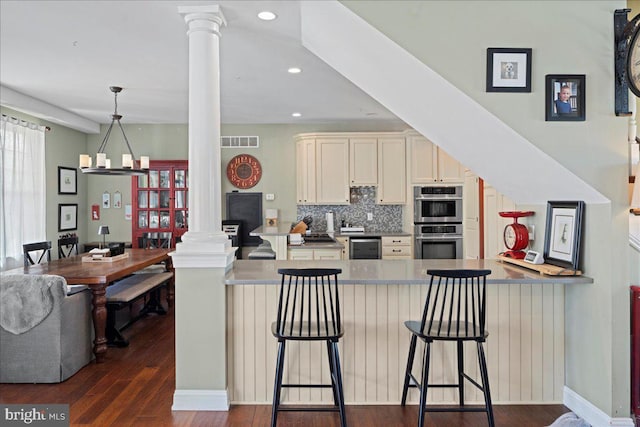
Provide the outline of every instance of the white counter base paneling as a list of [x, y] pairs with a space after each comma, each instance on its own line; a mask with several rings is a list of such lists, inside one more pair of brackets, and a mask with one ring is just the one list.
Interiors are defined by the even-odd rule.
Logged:
[[[490, 334], [485, 345], [493, 403], [562, 403], [564, 382], [564, 286], [552, 283], [534, 284], [488, 284], [488, 329]], [[347, 404], [399, 404], [410, 336], [403, 322], [408, 319], [420, 319], [426, 285], [341, 285], [341, 302], [345, 334], [340, 344], [345, 400]], [[270, 325], [276, 314], [278, 285], [237, 285], [227, 287], [229, 398], [232, 403], [271, 404], [275, 370], [276, 342], [270, 331]], [[320, 379], [329, 384], [326, 346], [321, 343], [302, 343], [288, 342], [284, 382], [313, 383]], [[454, 382], [456, 370], [455, 344], [438, 342], [434, 344], [430, 377], [435, 382]], [[283, 403], [332, 403], [331, 389], [283, 389]], [[428, 396], [428, 403], [457, 403], [456, 389], [431, 389]], [[472, 377], [478, 378], [477, 360], [474, 343], [465, 346], [465, 367]], [[482, 402], [482, 394], [469, 383], [465, 388], [467, 403]], [[418, 392], [412, 388], [409, 397], [410, 403], [418, 403]], [[417, 356], [413, 371], [418, 373], [421, 357]]]

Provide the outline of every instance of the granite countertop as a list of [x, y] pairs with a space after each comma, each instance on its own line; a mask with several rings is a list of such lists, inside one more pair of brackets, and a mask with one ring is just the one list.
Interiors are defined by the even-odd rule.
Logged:
[[339, 275], [339, 283], [344, 284], [425, 284], [428, 280], [425, 272], [429, 269], [453, 269], [457, 268], [490, 269], [493, 273], [487, 278], [487, 283], [494, 284], [540, 284], [544, 283], [565, 284], [586, 284], [593, 283], [593, 279], [586, 276], [545, 276], [534, 271], [494, 260], [359, 260], [327, 261], [281, 261], [237, 260], [226, 276], [225, 281], [227, 285], [279, 284], [281, 279], [277, 272], [278, 268], [341, 268], [343, 273]]
[[[287, 236], [290, 232], [291, 226], [289, 222], [280, 223], [276, 226], [260, 226], [250, 232], [250, 236]], [[404, 231], [396, 232], [370, 231], [360, 232], [341, 233], [337, 230], [335, 233], [327, 233], [333, 237], [373, 237], [396, 236], [411, 236], [413, 233], [403, 232]], [[324, 233], [327, 231], [318, 231], [312, 230], [311, 233]]]

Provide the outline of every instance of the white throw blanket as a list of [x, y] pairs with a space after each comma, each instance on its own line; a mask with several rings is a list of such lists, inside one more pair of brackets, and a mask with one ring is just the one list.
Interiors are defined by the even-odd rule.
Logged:
[[0, 280], [0, 327], [13, 334], [18, 335], [28, 331], [39, 324], [51, 313], [54, 301], [52, 287], [62, 290], [62, 295], [66, 295], [66, 282], [63, 277], [51, 275], [1, 275]]
[[573, 412], [569, 412], [562, 415], [552, 424], [548, 427], [592, 427], [585, 420], [579, 417]]

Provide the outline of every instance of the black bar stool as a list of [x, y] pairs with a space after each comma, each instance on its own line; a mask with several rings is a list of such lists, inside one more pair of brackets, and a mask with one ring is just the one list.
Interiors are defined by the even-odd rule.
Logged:
[[[271, 426], [275, 427], [277, 423], [277, 415], [279, 411], [335, 411], [340, 413], [341, 426], [346, 427], [346, 421], [340, 362], [338, 350], [338, 342], [343, 333], [338, 288], [337, 275], [341, 273], [341, 269], [279, 269], [278, 273], [282, 275], [278, 304], [277, 320], [271, 325], [272, 333], [278, 340], [278, 349], [271, 422]], [[326, 341], [331, 380], [331, 384], [282, 384], [286, 344], [287, 340], [308, 341]], [[281, 387], [333, 388], [334, 406], [305, 407], [301, 408], [280, 406]]]
[[[430, 284], [427, 293], [421, 321], [406, 321], [405, 325], [412, 333], [402, 395], [401, 405], [405, 406], [408, 388], [415, 387], [420, 388], [420, 397], [418, 427], [424, 427], [424, 412], [486, 412], [490, 427], [495, 426], [490, 394], [487, 366], [483, 348], [488, 332], [485, 328], [486, 318], [486, 276], [490, 274], [491, 270], [428, 270], [427, 274], [431, 276]], [[428, 384], [428, 377], [431, 343], [438, 340], [455, 341], [457, 345], [458, 384]], [[460, 407], [426, 407], [427, 392], [429, 387], [458, 387]], [[464, 373], [463, 345], [465, 341], [476, 341], [482, 385]], [[464, 406], [464, 379], [483, 391], [485, 403], [484, 407], [472, 406]], [[425, 342], [420, 383], [411, 373], [416, 349], [417, 337]]]

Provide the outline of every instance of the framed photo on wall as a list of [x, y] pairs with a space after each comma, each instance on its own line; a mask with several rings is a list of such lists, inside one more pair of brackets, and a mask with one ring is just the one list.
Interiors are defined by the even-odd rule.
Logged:
[[531, 64], [532, 48], [487, 48], [486, 92], [531, 92]]
[[73, 168], [58, 166], [58, 194], [66, 194], [77, 195], [77, 169]]
[[585, 84], [585, 75], [546, 75], [545, 108], [545, 121], [585, 121], [585, 95], [586, 91]]
[[582, 233], [582, 225], [585, 205], [583, 201], [549, 201], [547, 207], [544, 252], [544, 258], [546, 263], [563, 267], [574, 270], [579, 270]]
[[77, 230], [77, 222], [78, 204], [58, 204], [58, 231], [62, 231]]

